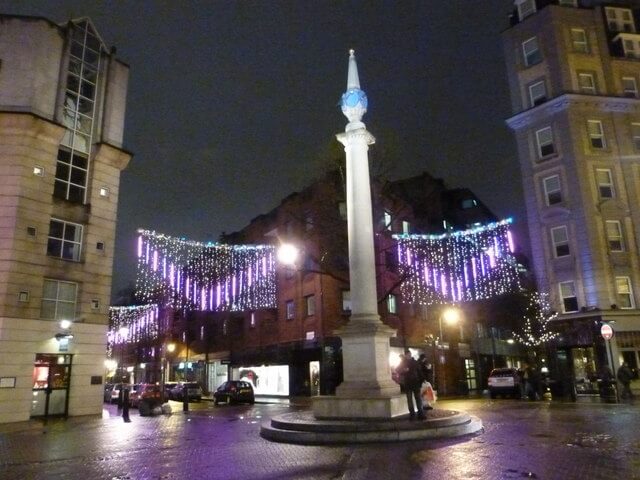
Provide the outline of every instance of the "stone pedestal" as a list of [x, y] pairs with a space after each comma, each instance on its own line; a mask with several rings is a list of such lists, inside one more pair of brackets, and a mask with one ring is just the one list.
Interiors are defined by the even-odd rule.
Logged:
[[339, 419], [344, 418], [359, 419], [389, 419], [407, 414], [408, 410], [405, 396], [401, 394], [399, 386], [392, 380], [389, 362], [389, 339], [394, 335], [395, 331], [382, 323], [376, 316], [354, 317], [346, 327], [337, 332], [342, 340], [343, 368], [344, 382], [337, 387], [336, 396], [319, 396], [312, 399], [314, 417], [321, 419]]

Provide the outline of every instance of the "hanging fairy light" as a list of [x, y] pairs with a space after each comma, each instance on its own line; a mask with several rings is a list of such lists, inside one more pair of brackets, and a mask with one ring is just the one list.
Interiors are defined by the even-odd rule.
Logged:
[[138, 296], [145, 302], [161, 301], [174, 308], [213, 311], [241, 311], [275, 307], [276, 301], [275, 269], [276, 263], [275, 247], [268, 245], [231, 245], [190, 241], [145, 230], [139, 230], [138, 245], [138, 268], [136, 286]]
[[511, 218], [501, 221], [471, 229], [438, 235], [393, 235], [398, 243], [397, 253], [400, 273], [405, 279], [400, 287], [403, 302], [426, 305], [452, 303], [485, 299], [521, 289], [515, 257], [513, 255], [513, 241], [509, 228]]
[[151, 342], [158, 338], [160, 328], [159, 323], [159, 307], [155, 304], [146, 304], [148, 305], [117, 307], [109, 307], [109, 329], [107, 333], [107, 356], [111, 358], [113, 351], [113, 346], [119, 344], [135, 344], [143, 342]]

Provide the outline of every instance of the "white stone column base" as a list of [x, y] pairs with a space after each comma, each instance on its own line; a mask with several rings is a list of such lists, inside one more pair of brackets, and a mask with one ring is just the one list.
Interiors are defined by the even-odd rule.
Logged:
[[402, 394], [390, 396], [368, 397], [317, 396], [312, 398], [312, 408], [315, 419], [391, 419], [408, 414], [408, 409], [406, 401], [406, 396]]

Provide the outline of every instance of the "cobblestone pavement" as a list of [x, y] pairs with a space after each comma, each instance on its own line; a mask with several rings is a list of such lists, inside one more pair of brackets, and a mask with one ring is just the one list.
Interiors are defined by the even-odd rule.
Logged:
[[124, 423], [113, 406], [106, 406], [102, 418], [90, 417], [51, 421], [45, 427], [40, 420], [0, 426], [0, 479], [86, 479], [93, 480], [184, 479], [259, 480], [332, 479], [354, 480], [367, 479], [524, 479], [640, 479], [640, 407], [631, 405], [563, 404], [506, 400], [477, 400], [442, 401], [440, 407], [464, 410], [481, 418], [486, 426], [483, 433], [461, 439], [411, 442], [407, 443], [331, 446], [304, 446], [274, 443], [259, 438], [259, 425], [269, 417], [297, 408], [284, 405], [227, 406], [214, 407], [209, 402], [196, 406], [186, 415], [175, 402], [173, 415], [140, 418], [134, 409], [130, 423]]

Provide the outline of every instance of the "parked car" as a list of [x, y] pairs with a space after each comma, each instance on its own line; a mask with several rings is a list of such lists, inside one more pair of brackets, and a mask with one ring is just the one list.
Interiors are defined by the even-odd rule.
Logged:
[[225, 402], [229, 404], [236, 403], [244, 403], [255, 404], [254, 390], [250, 382], [245, 381], [233, 380], [225, 382], [221, 385], [218, 388], [214, 393], [214, 405], [217, 405], [221, 402]]
[[167, 400], [173, 400], [172, 391], [178, 384], [177, 382], [167, 382], [166, 384], [165, 382], [163, 386], [164, 390], [164, 398]]
[[178, 384], [170, 390], [170, 399], [178, 401], [183, 401], [184, 397], [184, 387], [186, 384], [188, 391], [188, 400], [193, 401], [200, 402], [202, 399], [203, 391], [199, 384], [195, 382], [188, 382], [184, 383], [180, 383]]
[[131, 389], [132, 386], [129, 384], [115, 383], [117, 384], [109, 384], [105, 386], [104, 397], [104, 401], [110, 403], [117, 403], [120, 394], [120, 390], [123, 388], [123, 384], [127, 388]]
[[512, 396], [515, 398], [521, 398], [522, 394], [522, 379], [517, 369], [513, 368], [497, 368], [492, 370], [488, 378], [488, 389], [491, 398], [495, 398], [499, 395]]
[[159, 385], [153, 384], [136, 384], [130, 394], [130, 405], [135, 408], [140, 407], [141, 403], [145, 402], [152, 408], [161, 404], [161, 390]]

